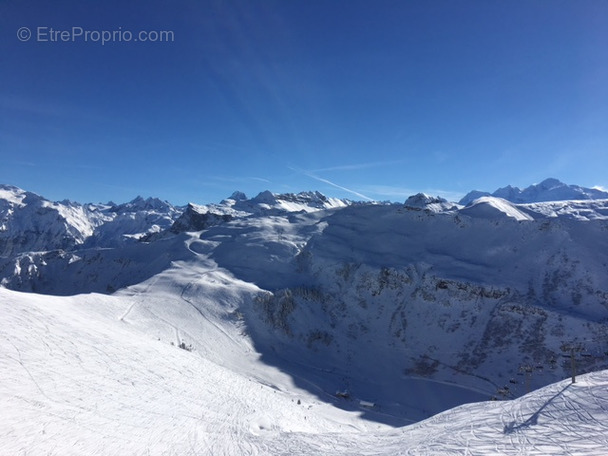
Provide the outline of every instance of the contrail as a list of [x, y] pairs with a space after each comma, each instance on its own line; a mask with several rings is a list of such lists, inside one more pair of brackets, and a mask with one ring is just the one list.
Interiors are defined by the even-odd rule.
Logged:
[[374, 201], [373, 199], [366, 196], [358, 192], [339, 185], [326, 179], [321, 178], [315, 175], [308, 172], [304, 172], [302, 173], [309, 177], [316, 180], [327, 184], [350, 193], [369, 201]]

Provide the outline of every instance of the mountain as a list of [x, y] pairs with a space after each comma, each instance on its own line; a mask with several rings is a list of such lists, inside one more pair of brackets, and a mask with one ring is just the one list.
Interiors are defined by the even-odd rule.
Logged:
[[[524, 405], [526, 393], [571, 376], [572, 353], [579, 373], [608, 369], [608, 290], [605, 279], [608, 256], [608, 200], [555, 201], [519, 204], [497, 196], [482, 197], [464, 206], [424, 194], [414, 195], [401, 204], [354, 203], [327, 198], [316, 192], [283, 195], [264, 192], [252, 199], [238, 192], [220, 203], [176, 208], [140, 198], [126, 205], [82, 205], [67, 202], [53, 203], [13, 187], [2, 187], [3, 228], [28, 223], [46, 234], [72, 230], [80, 235], [57, 247], [57, 236], [32, 237], [0, 260], [0, 301], [6, 320], [0, 369], [9, 382], [0, 387], [0, 397], [12, 406], [5, 425], [7, 443], [36, 447], [34, 427], [45, 429], [47, 447], [83, 434], [82, 451], [98, 443], [94, 434], [101, 429], [114, 449], [125, 431], [137, 436], [123, 444], [129, 453], [187, 451], [209, 453], [222, 441], [218, 454], [286, 450], [276, 437], [289, 435], [297, 451], [306, 452], [317, 438], [345, 453], [363, 453], [362, 445], [382, 444], [390, 455], [408, 428], [396, 429], [466, 403], [517, 398]], [[536, 423], [524, 421], [510, 405], [468, 406], [494, 426], [503, 419], [496, 441], [514, 442]], [[124, 213], [136, 220], [165, 220], [153, 235], [126, 236], [120, 229]], [[438, 415], [426, 430], [447, 439], [443, 429], [471, 429], [445, 424]], [[93, 235], [116, 220], [111, 236], [96, 241]], [[8, 246], [20, 233], [2, 228]], [[550, 389], [529, 404], [537, 404], [559, 392]], [[547, 430], [544, 437], [566, 453], [569, 443], [549, 439]], [[186, 427], [189, 442], [174, 443]], [[136, 233], [151, 232], [151, 225], [138, 225]], [[539, 405], [556, 417], [566, 412]], [[353, 439], [342, 439], [341, 433], [355, 433]], [[135, 421], [133, 412], [148, 418]], [[571, 388], [559, 397], [570, 398]]]
[[84, 242], [104, 220], [104, 215], [95, 207], [81, 205], [65, 201], [61, 203], [51, 202], [33, 193], [24, 191], [15, 187], [2, 185], [0, 189], [0, 257], [8, 257], [21, 252], [57, 249], [70, 249]]
[[328, 197], [317, 191], [301, 192], [297, 194], [291, 193], [280, 194], [271, 192], [267, 190], [260, 193], [254, 198], [248, 199], [244, 193], [240, 192], [234, 192], [228, 199], [224, 200], [218, 205], [213, 205], [207, 206], [212, 210], [224, 212], [229, 208], [242, 214], [267, 215], [301, 212], [312, 212], [345, 207], [352, 204], [350, 200]]
[[278, 194], [267, 191], [262, 192], [252, 199], [248, 199], [244, 193], [237, 191], [219, 204], [199, 205], [190, 203], [184, 212], [175, 222], [170, 231], [175, 233], [189, 231], [198, 231], [238, 218], [252, 216], [268, 216], [302, 212], [306, 213], [345, 207], [353, 203], [349, 200], [327, 197], [319, 192], [309, 192]]
[[[314, 212], [348, 206], [350, 201], [327, 197], [318, 192], [304, 192], [297, 194], [274, 194], [267, 191], [250, 200], [240, 191], [218, 204], [198, 205], [191, 203], [182, 209], [155, 198], [137, 198], [125, 204], [82, 204], [70, 202], [52, 202], [35, 194], [10, 186], [1, 186], [0, 192], [0, 283], [12, 289], [64, 295], [80, 292], [110, 292], [135, 283], [161, 271], [180, 250], [171, 238], [178, 233], [201, 230], [235, 219]], [[149, 247], [137, 241], [156, 242], [167, 238], [166, 242]]]
[[303, 192], [296, 194], [291, 193], [283, 194], [275, 194], [268, 191], [264, 191], [248, 202], [244, 201], [240, 201], [235, 204], [235, 208], [247, 211], [248, 209], [255, 213], [260, 211], [272, 211], [281, 210], [291, 212], [311, 212], [316, 210], [340, 208], [348, 206], [351, 201], [335, 198], [329, 198], [317, 191], [311, 192]]
[[183, 211], [182, 207], [175, 207], [169, 203], [156, 198], [146, 198], [138, 197], [127, 203], [98, 208], [106, 217], [103, 223], [96, 227], [93, 233], [85, 242], [85, 247], [116, 247], [142, 239], [152, 234], [161, 232], [171, 227]]
[[181, 212], [180, 208], [174, 207], [170, 204], [153, 198], [144, 199], [139, 197], [128, 203], [120, 205], [82, 204], [68, 201], [52, 202], [38, 195], [12, 186], [0, 185], [0, 258], [9, 258], [21, 253], [56, 250], [64, 250], [69, 251], [81, 248], [115, 247], [134, 241], [147, 234], [168, 229]]
[[481, 218], [495, 218], [500, 219], [505, 217], [510, 217], [519, 221], [528, 221], [533, 220], [533, 217], [525, 212], [523, 208], [519, 207], [507, 200], [495, 197], [484, 196], [476, 199], [464, 208], [460, 210], [460, 214], [465, 214], [472, 217]]
[[215, 212], [203, 206], [199, 206], [189, 203], [184, 211], [171, 227], [171, 232], [176, 233], [191, 231], [200, 231], [218, 224], [227, 222], [233, 219], [233, 215], [229, 213], [221, 213], [224, 211], [219, 211]]
[[404, 208], [415, 210], [424, 210], [434, 212], [441, 212], [453, 209], [456, 209], [455, 204], [449, 202], [443, 198], [430, 196], [423, 193], [419, 193], [408, 197], [404, 204]]
[[476, 191], [471, 191], [460, 200], [458, 204], [466, 205], [483, 196], [492, 196], [501, 198], [517, 204], [532, 203], [554, 201], [585, 200], [608, 199], [608, 192], [592, 188], [587, 188], [576, 185], [567, 185], [554, 178], [550, 178], [543, 181], [539, 184], [532, 185], [522, 190], [517, 187], [508, 186], [499, 189], [492, 193]]

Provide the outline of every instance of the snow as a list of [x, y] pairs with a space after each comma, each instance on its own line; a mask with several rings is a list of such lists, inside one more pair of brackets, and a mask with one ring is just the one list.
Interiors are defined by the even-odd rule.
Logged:
[[520, 210], [527, 211], [541, 215], [548, 218], [557, 218], [577, 220], [581, 221], [598, 220], [604, 220], [608, 219], [608, 199], [601, 199], [592, 201], [586, 200], [579, 200], [561, 201], [538, 203], [534, 203], [518, 205]]
[[[197, 313], [187, 314], [183, 300], [180, 306], [155, 293], [144, 297], [140, 286], [118, 296], [90, 295], [55, 297], [17, 293], [0, 288], [0, 309], [4, 319], [0, 331], [0, 400], [4, 407], [0, 422], [0, 453], [13, 455], [38, 454], [58, 455], [85, 454], [193, 454], [204, 455], [255, 454], [343, 454], [406, 455], [501, 454], [603, 455], [608, 444], [608, 371], [579, 376], [573, 385], [568, 379], [512, 401], [471, 403], [445, 412], [416, 424], [395, 429], [361, 417], [364, 411], [342, 411], [295, 386], [285, 374], [261, 363], [249, 345], [225, 324], [214, 333], [204, 334], [222, 321], [209, 315], [199, 318], [199, 334], [193, 339], [186, 339], [195, 325], [184, 326]], [[196, 343], [193, 352], [176, 347], [177, 337]], [[376, 407], [370, 400], [360, 399], [361, 408]], [[165, 310], [153, 320], [145, 318], [145, 314]], [[149, 284], [158, 293], [164, 286]]]
[[409, 197], [405, 202], [404, 206], [409, 209], [418, 210], [426, 210], [437, 213], [457, 209], [458, 206], [442, 198], [429, 196], [423, 193], [420, 193]]
[[[242, 336], [238, 320], [228, 320], [230, 305], [240, 293], [248, 291], [252, 285], [235, 283], [210, 264], [209, 269], [185, 270], [182, 264], [139, 286], [128, 288], [116, 296], [84, 295], [63, 298], [17, 293], [0, 288], [0, 304], [5, 326], [0, 332], [2, 344], [0, 400], [9, 407], [0, 420], [0, 451], [4, 454], [147, 454], [148, 450], [155, 454], [267, 454], [267, 449], [287, 451], [290, 442], [284, 442], [284, 436], [297, 433], [348, 432], [375, 428], [379, 425], [360, 420], [355, 412], [343, 412], [294, 386], [290, 377], [261, 363], [247, 338]], [[178, 348], [181, 342], [193, 347], [192, 352]]]
[[[606, 311], [608, 303], [605, 275], [608, 262], [608, 199], [520, 203], [485, 195], [465, 207], [426, 195], [415, 195], [402, 204], [354, 204], [312, 192], [281, 195], [265, 192], [250, 200], [238, 193], [221, 204], [175, 208], [159, 200], [138, 198], [124, 205], [100, 206], [50, 202], [29, 193], [22, 207], [4, 199], [0, 280], [4, 287], [32, 292], [25, 294], [0, 288], [0, 377], [0, 401], [7, 412], [0, 416], [0, 454], [543, 454], [601, 454], [606, 408]], [[580, 370], [600, 372], [580, 377], [575, 385], [554, 382], [570, 374], [560, 346], [577, 339], [590, 351], [579, 362]], [[525, 362], [535, 366], [528, 378], [516, 377]], [[485, 402], [492, 397], [517, 398], [511, 401]], [[528, 388], [548, 387], [524, 396]]]
[[234, 204], [234, 208], [247, 212], [256, 214], [261, 212], [277, 214], [283, 212], [314, 212], [320, 210], [344, 207], [349, 205], [351, 201], [334, 198], [329, 198], [318, 192], [301, 192], [297, 194], [288, 193], [286, 194], [276, 194], [269, 191], [264, 191], [251, 200], [245, 200], [242, 198]]
[[21, 206], [24, 204], [23, 201], [26, 197], [25, 192], [15, 187], [8, 186], [4, 185], [0, 185], [0, 201], [3, 200], [13, 205], [17, 206]]
[[42, 201], [42, 207], [51, 209], [57, 212], [61, 219], [65, 220], [68, 230], [73, 232], [77, 238], [77, 243], [82, 243], [87, 237], [92, 236], [96, 227], [99, 223], [98, 218], [96, 221], [96, 217], [91, 217], [88, 209], [84, 206], [78, 205], [54, 203], [46, 201]]
[[101, 247], [114, 247], [134, 242], [146, 234], [168, 229], [180, 213], [179, 209], [159, 200], [138, 198], [129, 203], [114, 207], [114, 206], [74, 203], [69, 201], [51, 202], [38, 195], [14, 187], [0, 186], [0, 257], [11, 257], [23, 253], [61, 249], [68, 250], [80, 248]]
[[533, 220], [533, 218], [520, 210], [513, 204], [508, 201], [500, 198], [484, 196], [475, 200], [466, 207], [460, 210], [460, 213], [475, 217], [495, 218], [507, 216], [519, 221], [528, 221]]
[[[112, 248], [84, 248], [25, 253], [0, 264], [1, 283], [8, 288], [61, 295], [91, 292], [110, 293], [147, 282], [165, 272], [179, 270], [186, 278], [194, 271], [211, 278], [223, 271], [222, 282], [242, 281], [255, 287], [232, 301], [237, 302], [253, 344], [266, 363], [278, 367], [297, 379], [301, 387], [330, 394], [349, 387], [354, 398], [373, 401], [402, 421], [419, 420], [464, 402], [487, 399], [497, 392], [527, 358], [547, 368], [532, 379], [534, 389], [554, 381], [564, 374], [564, 367], [556, 361], [562, 340], [575, 337], [596, 338], [606, 330], [605, 318], [608, 292], [605, 280], [608, 247], [602, 201], [564, 205], [556, 216], [544, 216], [541, 210], [558, 203], [525, 205], [506, 203], [486, 213], [466, 213], [470, 208], [451, 207], [442, 212], [417, 210], [399, 205], [351, 205], [345, 208], [298, 212], [249, 213], [196, 231], [166, 232], [159, 239]], [[425, 407], [428, 397], [418, 385], [415, 403], [398, 385], [417, 376], [443, 383], [447, 398], [459, 387], [455, 400]], [[606, 367], [606, 361], [596, 356], [586, 369]], [[591, 209], [586, 220], [571, 218], [573, 210], [582, 215], [583, 206]], [[511, 389], [514, 397], [524, 393], [523, 385]], [[208, 275], [206, 265], [211, 263], [218, 271]], [[522, 339], [534, 348], [521, 348]]]
[[[608, 405], [608, 373], [604, 371], [577, 378], [577, 383], [572, 385], [568, 379], [512, 401], [464, 405], [411, 427], [412, 434], [425, 433], [419, 437], [427, 440], [427, 451], [411, 451], [404, 454], [447, 454], [531, 454], [575, 454], [580, 455], [603, 454], [608, 443], [608, 426], [605, 421]], [[469, 417], [468, 422], [464, 422], [465, 415]]]

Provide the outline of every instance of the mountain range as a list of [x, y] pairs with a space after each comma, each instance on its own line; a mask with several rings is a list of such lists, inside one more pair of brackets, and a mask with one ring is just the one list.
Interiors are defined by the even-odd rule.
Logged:
[[492, 196], [502, 198], [514, 203], [520, 204], [553, 201], [608, 199], [608, 192], [595, 188], [587, 188], [576, 185], [567, 185], [554, 178], [548, 178], [540, 183], [531, 185], [522, 190], [517, 187], [508, 186], [498, 189], [492, 193], [473, 190], [466, 195], [458, 202], [462, 205], [466, 205], [483, 196]]
[[[608, 195], [598, 190], [564, 185], [552, 178], [522, 190], [510, 187], [455, 203], [419, 193], [400, 203], [366, 203], [330, 198], [316, 192], [277, 195], [266, 191], [251, 199], [238, 191], [218, 204], [175, 206], [161, 200], [138, 198], [124, 205], [53, 202], [12, 186], [0, 186], [0, 284], [0, 302], [8, 323], [3, 329], [2, 373], [10, 380], [0, 387], [0, 397], [12, 405], [10, 417], [0, 422], [0, 449], [32, 448], [48, 453], [48, 448], [93, 448], [96, 428], [103, 430], [109, 454], [116, 450], [130, 427], [134, 433], [126, 446], [135, 454], [174, 452], [197, 454], [224, 454], [288, 451], [278, 443], [288, 434], [295, 454], [306, 454], [318, 436], [321, 453], [359, 454], [366, 445], [378, 446], [377, 454], [397, 454], [398, 441], [409, 438], [420, 454], [432, 454], [415, 435], [435, 431], [446, 455], [460, 434], [447, 437], [448, 421], [468, 433], [466, 413], [476, 413], [472, 423], [494, 416], [501, 442], [538, 449], [528, 436], [544, 416], [563, 417], [569, 412], [556, 404], [585, 400], [580, 409], [596, 403], [592, 421], [577, 418], [568, 427], [546, 427], [542, 438], [564, 454], [576, 447], [549, 434], [551, 429], [570, 435], [608, 415], [607, 397], [598, 392], [606, 381], [608, 334]], [[558, 382], [571, 376], [574, 364], [577, 375], [598, 370], [577, 389]], [[148, 424], [133, 425], [135, 409], [147, 422], [167, 426], [155, 441]], [[445, 412], [453, 406], [493, 399], [504, 405], [476, 405]], [[472, 438], [472, 451], [492, 444], [482, 435]], [[180, 410], [164, 400], [179, 396]], [[431, 418], [412, 427], [404, 425]]]

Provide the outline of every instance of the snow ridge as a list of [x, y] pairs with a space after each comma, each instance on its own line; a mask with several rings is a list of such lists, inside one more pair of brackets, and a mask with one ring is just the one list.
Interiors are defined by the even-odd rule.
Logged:
[[555, 201], [582, 200], [587, 200], [608, 199], [608, 192], [593, 188], [587, 188], [576, 185], [567, 185], [556, 179], [552, 178], [548, 178], [540, 183], [532, 185], [523, 189], [516, 187], [508, 186], [500, 188], [491, 194], [487, 192], [474, 191], [470, 192], [458, 202], [462, 205], [468, 205], [473, 201], [483, 196], [492, 196], [504, 199], [514, 203], [520, 204]]

